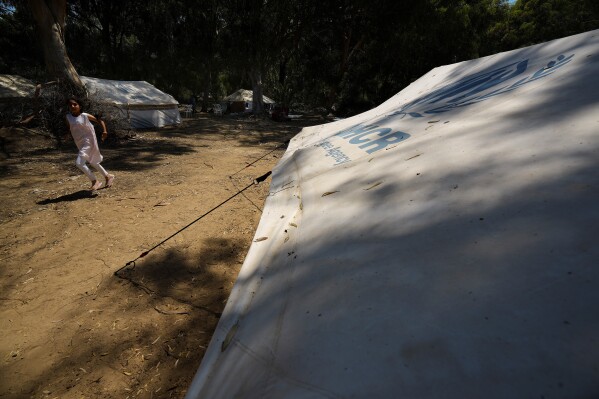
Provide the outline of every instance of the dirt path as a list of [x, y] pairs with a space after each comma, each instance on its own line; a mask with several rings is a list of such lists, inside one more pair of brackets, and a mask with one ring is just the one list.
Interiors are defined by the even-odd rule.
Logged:
[[101, 145], [105, 167], [117, 176], [113, 188], [87, 192], [88, 180], [74, 167], [75, 149], [68, 146], [57, 150], [52, 140], [29, 131], [2, 129], [1, 134], [0, 179], [0, 329], [0, 398], [182, 398], [197, 369], [253, 237], [270, 181], [250, 188], [135, 263], [135, 268], [126, 268], [116, 277], [115, 271], [252, 182], [254, 178], [271, 169], [283, 153], [283, 148], [273, 152], [249, 168], [244, 167], [298, 133], [302, 125], [323, 123], [315, 119], [283, 124], [262, 120], [222, 118], [202, 115], [173, 128], [136, 134], [132, 139]]

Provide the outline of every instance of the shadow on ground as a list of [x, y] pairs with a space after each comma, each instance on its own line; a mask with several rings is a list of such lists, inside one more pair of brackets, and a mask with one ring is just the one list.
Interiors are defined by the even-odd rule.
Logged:
[[55, 198], [51, 198], [35, 202], [39, 205], [45, 205], [63, 202], [70, 202], [82, 199], [90, 199], [94, 198], [99, 195], [90, 190], [81, 190], [76, 192], [60, 196]]
[[[12, 392], [13, 397], [36, 396], [48, 391], [54, 396], [90, 395], [94, 397], [182, 397], [190, 384], [221, 314], [230, 290], [230, 274], [238, 270], [229, 270], [227, 265], [233, 263], [246, 249], [240, 242], [218, 238], [205, 240], [197, 253], [191, 254], [178, 246], [159, 251], [138, 262], [136, 267], [121, 271], [119, 275], [104, 279], [95, 292], [76, 298], [80, 306], [52, 330], [48, 341], [61, 340], [71, 341], [69, 353], [57, 354], [58, 361], [29, 385], [21, 387], [20, 392]], [[0, 369], [0, 375], [8, 372], [4, 365]], [[102, 318], [96, 318], [97, 312], [102, 312]], [[99, 321], [114, 320], [108, 324]]]

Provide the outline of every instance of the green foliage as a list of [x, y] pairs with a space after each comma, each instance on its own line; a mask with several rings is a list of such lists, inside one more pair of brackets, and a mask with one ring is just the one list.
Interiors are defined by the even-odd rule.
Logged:
[[0, 1], [0, 74], [14, 74], [28, 77], [34, 80], [40, 80], [44, 75], [44, 62], [41, 50], [37, 48], [37, 40], [35, 36], [34, 21], [24, 1], [17, 1], [13, 2], [5, 1]]
[[501, 45], [501, 50], [507, 50], [531, 45], [583, 32], [599, 28], [599, 6], [595, 0], [518, 0], [510, 10], [507, 18], [497, 24], [493, 29]]
[[[239, 88], [249, 88], [261, 78], [264, 93], [287, 105], [302, 104], [307, 107], [323, 107], [344, 115], [350, 115], [379, 104], [434, 67], [487, 55], [599, 28], [599, 3], [595, 0], [519, 0], [512, 6], [505, 0], [383, 0], [379, 1], [351, 0], [232, 0], [227, 2], [183, 0], [73, 0], [68, 2], [66, 44], [71, 60], [81, 75], [126, 80], [146, 80], [186, 103], [192, 94], [210, 93], [213, 101]], [[37, 80], [43, 75], [43, 61], [36, 43], [31, 17], [22, 1], [0, 1], [0, 72], [17, 74]]]

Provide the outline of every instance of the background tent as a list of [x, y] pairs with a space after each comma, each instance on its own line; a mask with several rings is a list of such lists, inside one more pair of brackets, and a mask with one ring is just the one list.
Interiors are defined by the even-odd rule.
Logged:
[[186, 397], [191, 398], [341, 398], [576, 398], [599, 396], [599, 244], [599, 80], [599, 30], [534, 46], [434, 69], [377, 108], [338, 122], [304, 129], [292, 141], [273, 173], [271, 188], [256, 235], [211, 342]]
[[36, 88], [35, 84], [31, 81], [22, 77], [15, 75], [0, 75], [0, 125], [10, 125], [33, 113], [33, 100]]
[[102, 103], [114, 106], [119, 109], [128, 120], [132, 128], [146, 128], [161, 127], [180, 123], [181, 119], [178, 108], [178, 102], [171, 96], [161, 91], [146, 81], [117, 81], [86, 77], [82, 76], [81, 79], [89, 92], [90, 96], [94, 97]]
[[[231, 112], [250, 112], [253, 107], [253, 91], [251, 90], [240, 89], [235, 92], [224, 98], [223, 100], [229, 104], [229, 108]], [[276, 102], [263, 94], [263, 103], [268, 106]]]
[[0, 102], [24, 102], [33, 99], [35, 91], [35, 85], [32, 81], [16, 75], [0, 75]]

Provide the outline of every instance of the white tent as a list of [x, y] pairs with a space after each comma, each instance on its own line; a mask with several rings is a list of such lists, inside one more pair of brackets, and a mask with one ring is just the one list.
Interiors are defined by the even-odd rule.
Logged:
[[505, 398], [596, 397], [599, 390], [599, 203], [599, 30], [534, 46], [434, 69], [378, 107], [363, 114], [334, 123], [307, 128], [295, 137], [274, 171], [270, 192], [254, 240], [220, 321], [186, 398]]
[[121, 81], [93, 78], [80, 76], [91, 97], [95, 97], [101, 102], [117, 107], [129, 121], [131, 128], [145, 128], [160, 127], [180, 123], [181, 119], [178, 107], [178, 103], [172, 96], [161, 91], [146, 81]]
[[[253, 90], [240, 89], [235, 92], [229, 95], [223, 99], [224, 102], [228, 102], [232, 111], [235, 112], [250, 112], [253, 107]], [[263, 103], [268, 106], [276, 102], [263, 94]]]
[[[224, 98], [223, 100], [229, 102], [253, 102], [253, 91], [251, 90], [240, 89], [235, 92]], [[267, 104], [273, 104], [276, 102], [263, 94], [263, 102]]]
[[21, 102], [33, 99], [35, 91], [35, 84], [31, 81], [18, 75], [0, 75], [0, 102]]

